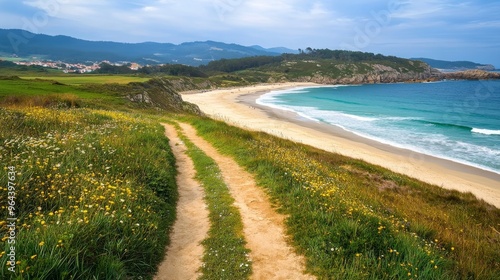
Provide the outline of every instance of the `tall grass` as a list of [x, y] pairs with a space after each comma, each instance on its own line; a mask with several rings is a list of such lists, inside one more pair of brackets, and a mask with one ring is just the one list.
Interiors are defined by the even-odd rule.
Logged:
[[[62, 110], [32, 107], [32, 108], [0, 109], [1, 124], [0, 129], [0, 224], [0, 279], [116, 279], [151, 278], [164, 254], [164, 249], [168, 241], [168, 231], [175, 218], [175, 206], [177, 198], [174, 160], [161, 126], [140, 116], [115, 112], [81, 109]], [[15, 245], [16, 259], [15, 271], [11, 272], [6, 265], [11, 248], [6, 237], [8, 233], [7, 220], [10, 214], [7, 209], [8, 167], [16, 168], [16, 241]]]
[[30, 96], [8, 96], [0, 100], [0, 106], [5, 107], [34, 107], [57, 108], [76, 108], [81, 107], [81, 100], [76, 95], [72, 94], [48, 94], [50, 95]]
[[300, 252], [306, 255], [308, 270], [322, 279], [500, 279], [500, 237], [496, 229], [500, 224], [500, 210], [476, 199], [470, 194], [464, 194], [429, 185], [382, 168], [335, 154], [328, 153], [260, 133], [244, 131], [209, 119], [185, 118], [197, 127], [198, 132], [223, 152], [236, 158], [238, 162], [256, 175], [260, 185], [265, 188], [282, 211], [289, 216], [286, 222], [289, 234]]
[[69, 74], [61, 74], [57, 75], [49, 74], [44, 76], [37, 75], [33, 76], [20, 76], [24, 79], [31, 80], [40, 79], [41, 77], [46, 80], [50, 80], [69, 85], [75, 85], [98, 84], [127, 84], [133, 82], [146, 82], [151, 78], [134, 76], [116, 75], [103, 75], [89, 74], [83, 75], [79, 74], [75, 75]]

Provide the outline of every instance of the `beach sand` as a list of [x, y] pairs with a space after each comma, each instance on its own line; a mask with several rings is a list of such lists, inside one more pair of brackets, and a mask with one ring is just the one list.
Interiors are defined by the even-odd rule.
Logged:
[[438, 186], [463, 192], [471, 192], [477, 197], [495, 206], [500, 209], [500, 174], [487, 171], [477, 168], [395, 147], [370, 140], [336, 127], [306, 119], [293, 112], [258, 105], [255, 101], [261, 95], [273, 90], [301, 87], [320, 86], [312, 83], [283, 83], [279, 84], [268, 84], [239, 88], [216, 90], [202, 93], [190, 92], [181, 93], [184, 100], [198, 105], [203, 112], [211, 117], [245, 129], [265, 132], [276, 136], [312, 146], [326, 151], [338, 153], [346, 156], [363, 160]]

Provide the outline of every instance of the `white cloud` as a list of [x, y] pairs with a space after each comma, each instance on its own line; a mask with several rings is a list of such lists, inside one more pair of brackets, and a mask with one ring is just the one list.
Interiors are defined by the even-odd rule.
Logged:
[[402, 4], [398, 10], [393, 14], [393, 17], [402, 19], [411, 20], [433, 17], [438, 16], [445, 10], [446, 2], [448, 1], [434, 0], [422, 0], [420, 1], [415, 1], [401, 2]]
[[147, 12], [153, 12], [158, 11], [158, 8], [153, 6], [144, 6], [143, 8], [142, 6], [142, 11]]
[[[36, 13], [44, 24], [34, 26], [37, 32], [55, 35], [60, 34], [92, 40], [109, 40], [130, 42], [151, 41], [178, 43], [189, 41], [211, 40], [250, 45], [258, 44], [269, 47], [274, 46], [327, 48], [338, 48], [344, 43], [353, 44], [359, 32], [372, 31], [369, 44], [363, 50], [369, 51], [376, 50], [382, 53], [396, 54], [403, 49], [408, 52], [445, 48], [450, 42], [454, 44], [454, 49], [471, 46], [472, 42], [481, 42], [483, 46], [489, 46], [489, 52], [499, 46], [496, 34], [500, 33], [500, 3], [496, 0], [459, 1], [453, 0], [359, 0], [353, 1], [331, 0], [193, 0], [186, 1], [180, 0], [28, 0], [12, 1], [0, 0], [2, 7], [0, 14], [0, 27], [5, 28], [24, 28], [26, 21], [32, 21]], [[372, 25], [377, 15], [384, 16], [391, 11], [390, 20], [382, 23], [380, 30]]]

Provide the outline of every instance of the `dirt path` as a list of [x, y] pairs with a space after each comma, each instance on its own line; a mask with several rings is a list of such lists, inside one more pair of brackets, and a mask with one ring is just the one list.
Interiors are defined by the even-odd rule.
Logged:
[[223, 178], [230, 190], [231, 195], [234, 197], [236, 205], [239, 209], [243, 220], [245, 238], [251, 251], [250, 256], [253, 263], [253, 270], [252, 279], [315, 279], [314, 277], [303, 273], [304, 269], [304, 258], [296, 254], [293, 249], [286, 243], [283, 223], [284, 217], [273, 210], [270, 202], [263, 190], [258, 187], [252, 175], [247, 172], [241, 167], [231, 158], [222, 155], [209, 143], [197, 135], [195, 130], [192, 126], [185, 124], [181, 124], [184, 134], [197, 146], [202, 150], [217, 163], [222, 173]]
[[200, 276], [199, 269], [202, 263], [201, 259], [204, 252], [203, 247], [200, 243], [205, 239], [209, 228], [208, 210], [204, 201], [204, 191], [198, 182], [194, 179], [195, 173], [194, 165], [191, 159], [185, 154], [186, 148], [173, 126], [164, 124], [166, 131], [166, 135], [170, 140], [170, 145], [176, 158], [178, 173], [176, 179], [179, 190], [179, 199], [177, 207], [177, 218], [171, 234], [171, 243], [167, 251], [166, 259], [160, 266], [157, 274], [154, 279], [159, 280], [178, 280], [196, 279]]

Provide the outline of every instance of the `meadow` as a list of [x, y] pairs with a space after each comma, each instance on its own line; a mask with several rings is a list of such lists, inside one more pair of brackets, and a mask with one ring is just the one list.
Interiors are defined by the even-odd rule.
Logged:
[[[80, 107], [95, 108], [113, 110], [125, 110], [131, 107], [136, 107], [125, 99], [127, 92], [121, 89], [126, 87], [126, 82], [130, 80], [130, 77], [110, 76], [106, 77], [102, 76], [88, 76], [72, 77], [56, 76], [33, 78], [21, 78], [17, 76], [0, 76], [0, 106], [13, 106], [28, 107], [33, 106], [50, 107], [59, 106], [63, 108], [72, 107]], [[105, 79], [114, 83], [105, 83]]]
[[[134, 76], [112, 75], [84, 75], [80, 74], [76, 75], [51, 75], [43, 76], [43, 80], [49, 80], [58, 82], [63, 84], [70, 85], [83, 85], [91, 83], [92, 84], [127, 84], [133, 82], [146, 82], [151, 78], [145, 77]], [[33, 80], [40, 79], [40, 76], [25, 76], [21, 75], [20, 78], [28, 80]]]
[[[0, 82], [0, 199], [0, 249], [1, 279], [152, 279], [159, 262], [163, 259], [175, 213], [177, 197], [175, 162], [160, 122], [189, 122], [196, 127], [201, 135], [225, 154], [232, 157], [253, 174], [281, 212], [287, 216], [286, 226], [291, 242], [298, 252], [306, 256], [308, 271], [320, 279], [500, 279], [500, 210], [476, 199], [473, 195], [442, 189], [361, 161], [326, 152], [261, 133], [246, 131], [206, 118], [185, 114], [176, 115], [136, 106], [114, 92], [106, 92], [108, 84], [96, 91], [77, 83], [3, 78]], [[241, 220], [215, 163], [189, 141], [184, 139], [197, 171], [197, 178], [205, 187], [210, 213], [211, 228], [209, 235], [203, 243], [205, 250], [202, 279], [217, 279], [229, 275], [227, 279], [249, 279], [252, 269], [241, 233]], [[11, 248], [9, 217], [16, 217], [14, 273], [9, 272]], [[227, 213], [223, 220], [217, 213]], [[15, 202], [14, 208], [9, 209], [11, 200]]]
[[175, 163], [162, 127], [157, 123], [139, 115], [108, 111], [84, 109], [55, 109], [32, 107], [28, 108], [0, 109], [2, 124], [0, 128], [0, 150], [2, 193], [7, 194], [8, 171], [14, 170], [15, 196], [11, 197], [15, 204], [14, 214], [16, 218], [15, 255], [15, 264], [10, 264], [11, 247], [7, 220], [9, 216], [7, 195], [0, 196], [0, 258], [2, 265], [0, 279], [94, 279], [120, 279], [146, 276], [154, 274], [157, 265], [163, 258], [168, 239], [167, 233], [175, 218], [175, 207], [177, 196], [175, 181]]

